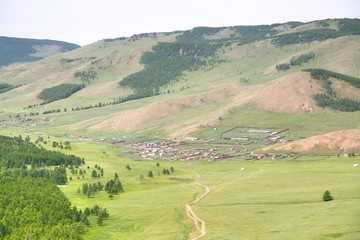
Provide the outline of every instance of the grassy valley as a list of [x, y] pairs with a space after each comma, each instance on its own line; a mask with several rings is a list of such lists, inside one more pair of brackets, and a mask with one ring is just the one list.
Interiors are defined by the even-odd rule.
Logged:
[[[291, 22], [282, 24], [213, 28], [201, 27], [186, 31], [140, 34], [127, 38], [105, 39], [83, 47], [26, 64], [4, 68], [0, 72], [0, 133], [15, 152], [31, 152], [36, 154], [24, 158], [0, 148], [2, 175], [10, 171], [47, 172], [47, 177], [61, 175], [62, 183], [50, 181], [68, 199], [72, 213], [67, 215], [73, 229], [78, 229], [68, 239], [319, 239], [357, 239], [360, 235], [357, 219], [360, 211], [359, 171], [360, 155], [359, 129], [360, 23], [359, 19], [328, 19], [309, 23]], [[48, 150], [60, 158], [67, 156], [80, 161], [75, 164], [42, 162], [40, 152]], [[11, 239], [9, 221], [0, 220], [0, 234]], [[18, 234], [26, 233], [30, 237], [39, 233], [30, 231], [34, 223], [22, 223], [24, 227]], [[53, 226], [55, 230], [45, 233], [55, 237], [65, 226]], [[325, 203], [322, 198], [325, 191], [330, 191], [334, 199]], [[25, 150], [17, 145], [20, 141], [34, 149]], [[29, 173], [24, 184], [37, 180]], [[25, 214], [27, 209], [20, 206], [18, 211]]]

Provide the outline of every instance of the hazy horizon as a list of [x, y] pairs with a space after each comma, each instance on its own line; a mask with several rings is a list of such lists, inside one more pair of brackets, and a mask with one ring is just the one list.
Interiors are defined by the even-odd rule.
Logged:
[[215, 27], [242, 25], [253, 25], [282, 23], [290, 21], [297, 21], [306, 22], [331, 18], [360, 18], [360, 3], [354, 0], [336, 1], [330, 0], [292, 2], [283, 0], [271, 1], [254, 0], [250, 1], [243, 1], [227, 0], [221, 1], [205, 0], [191, 1], [187, 0], [181, 1], [170, 1], [156, 0], [152, 1], [138, 0], [133, 1], [95, 0], [90, 2], [82, 0], [75, 1], [65, 0], [58, 2], [39, 0], [26, 1], [22, 0], [2, 0], [0, 4], [0, 20], [3, 24], [0, 32], [1, 36], [25, 38], [48, 39], [65, 41], [81, 45], [85, 45], [106, 38], [126, 37], [136, 34], [154, 32], [168, 32], [180, 30], [188, 30], [198, 26]]

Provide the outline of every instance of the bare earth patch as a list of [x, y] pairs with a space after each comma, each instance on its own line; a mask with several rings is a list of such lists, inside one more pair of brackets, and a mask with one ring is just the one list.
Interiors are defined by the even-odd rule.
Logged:
[[348, 153], [355, 150], [360, 150], [360, 129], [351, 129], [349, 130], [343, 130], [329, 133], [322, 135], [315, 136], [300, 140], [280, 146], [272, 147], [271, 149], [283, 151], [301, 152], [322, 151], [340, 151]]
[[190, 108], [200, 107], [204, 105], [214, 103], [226, 99], [228, 96], [233, 95], [233, 90], [229, 88], [223, 91], [215, 90], [208, 93], [174, 100], [167, 100], [156, 102], [140, 108], [132, 110], [128, 110], [110, 115], [109, 118], [90, 127], [91, 129], [96, 130], [125, 130], [123, 131], [139, 130], [142, 124], [146, 122], [171, 116], [181, 113], [181, 111], [185, 109]]
[[297, 72], [285, 76], [277, 80], [273, 81], [269, 83], [262, 89], [256, 92], [256, 93], [251, 99], [252, 102], [256, 103], [259, 107], [267, 110], [285, 112], [294, 113], [315, 112], [319, 112], [319, 107], [317, 107], [313, 99], [312, 100], [312, 95], [323, 91], [320, 85], [315, 81], [311, 79], [308, 73], [301, 72]]

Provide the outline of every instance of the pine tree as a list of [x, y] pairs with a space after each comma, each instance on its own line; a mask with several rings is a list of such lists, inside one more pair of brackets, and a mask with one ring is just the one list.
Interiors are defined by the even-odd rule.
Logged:
[[331, 195], [330, 191], [325, 191], [322, 198], [324, 202], [325, 201], [332, 201], [333, 200], [333, 196]]
[[100, 215], [98, 215], [97, 220], [97, 225], [101, 226], [102, 224], [103, 226], [103, 217]]
[[127, 164], [126, 167], [126, 169], [131, 170], [131, 168], [129, 164]]

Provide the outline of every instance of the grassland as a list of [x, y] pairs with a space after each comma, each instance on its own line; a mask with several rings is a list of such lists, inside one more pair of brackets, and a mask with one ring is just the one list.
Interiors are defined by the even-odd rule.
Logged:
[[[186, 239], [193, 228], [191, 221], [185, 216], [185, 205], [191, 202], [204, 190], [192, 183], [197, 178], [192, 170], [201, 175], [201, 183], [209, 187], [210, 191], [206, 196], [192, 207], [197, 215], [206, 222], [206, 234], [203, 239], [359, 239], [360, 231], [357, 224], [360, 211], [360, 168], [352, 165], [360, 162], [360, 157], [342, 158], [332, 156], [312, 155], [302, 156], [296, 160], [256, 161], [233, 160], [229, 161], [192, 161], [191, 168], [188, 161], [169, 161], [165, 159], [157, 161], [140, 161], [124, 156], [132, 150], [124, 145], [117, 146], [103, 143], [71, 141], [71, 153], [85, 158], [86, 164], [82, 168], [88, 172], [83, 179], [69, 173], [72, 178], [67, 185], [60, 188], [74, 205], [81, 209], [97, 205], [107, 208], [111, 218], [105, 221], [103, 226], [96, 226], [94, 217], [90, 218], [92, 225], [84, 239]], [[107, 193], [101, 192], [90, 198], [77, 192], [83, 183], [106, 182], [112, 178], [117, 172], [126, 191], [110, 199]], [[96, 164], [104, 168], [105, 174], [102, 179], [92, 179], [90, 174]], [[322, 202], [322, 195], [328, 189], [334, 197], [334, 201]], [[161, 169], [175, 167], [175, 172], [169, 176], [163, 175]], [[146, 175], [150, 170], [154, 172], [154, 178], [150, 178]], [[132, 171], [126, 170], [127, 163], [131, 166]], [[51, 137], [52, 140], [70, 140]], [[37, 137], [32, 136], [32, 142]], [[70, 150], [61, 150], [68, 153]], [[155, 166], [159, 163], [160, 167]]]
[[[184, 205], [192, 201], [203, 189], [191, 183], [197, 178], [192, 172], [192, 169], [202, 177], [201, 183], [209, 187], [210, 191], [202, 200], [192, 206], [198, 217], [206, 221], [206, 235], [201, 239], [358, 239], [360, 234], [357, 222], [360, 211], [360, 169], [352, 165], [360, 162], [360, 157], [344, 158], [316, 155], [303, 156], [295, 160], [267, 161], [193, 161], [190, 169], [188, 161], [140, 161], [123, 156], [133, 149], [101, 143], [72, 141], [71, 153], [85, 158], [86, 164], [82, 168], [88, 172], [83, 179], [68, 173], [72, 178], [66, 186], [60, 188], [74, 205], [81, 209], [97, 205], [107, 208], [111, 217], [105, 221], [103, 226], [92, 226], [89, 230], [84, 239], [186, 239], [193, 228], [190, 220], [186, 218]], [[100, 182], [104, 183], [113, 177], [117, 172], [126, 190], [111, 200], [106, 193], [101, 192], [90, 198], [78, 193], [77, 189], [84, 183]], [[92, 179], [90, 173], [96, 163], [106, 170], [102, 179]], [[326, 189], [332, 193], [335, 200], [331, 202], [323, 202], [321, 198]], [[161, 174], [163, 168], [170, 168], [172, 165], [176, 170], [170, 177]], [[149, 170], [155, 173], [155, 178], [146, 177]], [[128, 164], [132, 167], [131, 172], [124, 167]], [[89, 220], [95, 225], [95, 217]], [[51, 140], [62, 140], [52, 137]], [[33, 135], [32, 140], [37, 139]], [[155, 166], [158, 162], [160, 167]]]
[[[85, 158], [86, 166], [91, 166], [85, 179], [77, 179], [74, 175], [72, 181], [66, 186], [61, 188], [66, 195], [74, 205], [81, 208], [90, 207], [97, 205], [107, 208], [110, 214], [110, 219], [104, 222], [104, 226], [98, 227], [99, 226], [92, 227], [86, 236], [86, 239], [176, 239], [185, 239], [191, 228], [191, 224], [186, 219], [183, 209], [185, 203], [192, 199], [195, 192], [191, 184], [193, 176], [184, 162], [172, 162], [160, 161], [160, 167], [155, 166], [157, 162], [151, 161], [142, 162], [118, 156], [125, 150], [111, 145], [105, 145], [90, 143], [78, 143], [72, 144], [74, 153]], [[95, 164], [100, 165], [105, 171], [105, 175], [100, 181], [104, 184], [118, 173], [126, 192], [118, 195], [114, 199], [110, 199], [106, 193], [101, 192], [92, 198], [77, 193], [77, 188], [86, 182], [90, 183], [99, 181], [99, 179], [91, 179], [90, 172]], [[164, 176], [162, 173], [163, 168], [170, 168], [172, 165], [176, 171], [169, 177]], [[155, 174], [154, 179], [147, 176], [150, 169]], [[128, 163], [133, 170], [128, 170], [125, 168]]]
[[[360, 162], [360, 158], [342, 158], [322, 156], [303, 156], [296, 160], [270, 161], [200, 161], [192, 162], [192, 169], [202, 177], [201, 183], [210, 187], [210, 193], [192, 208], [199, 217], [206, 221], [206, 235], [202, 239], [333, 239], [357, 239], [360, 235], [357, 221], [360, 210], [360, 181], [359, 168], [351, 166]], [[111, 201], [105, 193], [96, 194], [94, 198], [89, 198], [77, 193], [77, 188], [85, 182], [98, 182], [87, 176], [85, 180], [73, 178], [67, 186], [61, 188], [74, 205], [81, 208], [90, 207], [96, 204], [108, 209], [111, 216], [104, 225], [91, 228], [85, 239], [105, 238], [110, 239], [186, 239], [192, 228], [191, 223], [185, 216], [185, 204], [191, 202], [203, 189], [192, 184], [196, 177], [191, 171], [187, 162], [160, 160], [160, 170], [155, 165], [156, 161], [137, 161], [119, 156], [121, 152], [129, 151], [129, 149], [110, 145], [79, 142], [72, 144], [74, 153], [85, 158], [87, 166], [99, 165], [105, 169], [105, 176], [101, 181], [109, 180], [117, 171], [126, 191]], [[164, 167], [174, 166], [176, 172], [171, 176], [158, 175]], [[336, 200], [324, 203], [321, 198], [324, 190], [329, 190]], [[149, 169], [156, 173], [153, 179], [146, 177]], [[132, 167], [131, 172], [125, 168], [126, 163]], [[145, 180], [139, 179], [142, 174]]]
[[[209, 186], [211, 190], [207, 197], [195, 209], [207, 222], [208, 235], [203, 239], [331, 239], [331, 236], [337, 236], [341, 239], [355, 239], [359, 237], [360, 233], [356, 223], [358, 220], [360, 195], [358, 182], [359, 170], [351, 165], [360, 159], [345, 159], [308, 157], [297, 161], [265, 162], [247, 162], [197, 163], [192, 165], [203, 178], [203, 183]], [[321, 201], [322, 193], [326, 190], [330, 190], [337, 199], [328, 203]], [[244, 167], [245, 171], [240, 171], [240, 167]]]

